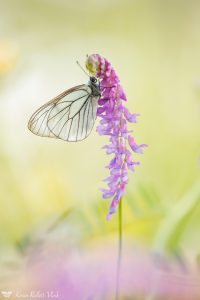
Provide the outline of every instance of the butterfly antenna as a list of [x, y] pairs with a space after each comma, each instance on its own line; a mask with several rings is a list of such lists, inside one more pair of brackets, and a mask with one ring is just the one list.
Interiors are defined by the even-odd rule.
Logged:
[[77, 60], [76, 62], [77, 64], [88, 77], [90, 77], [90, 76], [80, 64]]

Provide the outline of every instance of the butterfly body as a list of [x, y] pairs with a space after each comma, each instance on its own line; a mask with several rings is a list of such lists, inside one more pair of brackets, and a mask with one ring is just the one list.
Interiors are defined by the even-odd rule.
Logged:
[[90, 80], [88, 84], [91, 88], [92, 89], [92, 93], [94, 96], [98, 96], [101, 97], [101, 94], [99, 84], [97, 84], [97, 79], [94, 77], [90, 77]]
[[28, 124], [28, 128], [35, 134], [41, 136], [61, 139], [67, 141], [80, 141], [86, 138], [90, 133], [95, 123], [98, 101], [101, 96], [100, 88], [95, 77], [90, 77], [89, 83], [77, 86], [67, 90], [42, 106], [32, 115], [30, 119]]

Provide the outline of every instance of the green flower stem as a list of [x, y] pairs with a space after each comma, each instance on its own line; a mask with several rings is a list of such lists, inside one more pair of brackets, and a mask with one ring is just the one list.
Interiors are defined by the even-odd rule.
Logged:
[[115, 299], [118, 300], [119, 300], [120, 292], [120, 271], [121, 267], [122, 249], [122, 199], [120, 199], [120, 201], [118, 209], [118, 256], [117, 265], [116, 282], [116, 295]]

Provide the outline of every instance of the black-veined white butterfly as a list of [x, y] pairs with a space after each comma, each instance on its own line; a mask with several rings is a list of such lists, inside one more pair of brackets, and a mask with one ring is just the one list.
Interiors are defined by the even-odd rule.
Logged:
[[37, 135], [44, 137], [48, 137], [61, 139], [65, 141], [71, 141], [75, 142], [80, 141], [86, 138], [90, 133], [95, 123], [98, 103], [98, 101], [101, 95], [100, 87], [95, 77], [90, 77], [89, 83], [77, 86], [74, 87], [65, 91], [42, 106], [32, 115], [28, 123], [28, 127], [30, 131]]

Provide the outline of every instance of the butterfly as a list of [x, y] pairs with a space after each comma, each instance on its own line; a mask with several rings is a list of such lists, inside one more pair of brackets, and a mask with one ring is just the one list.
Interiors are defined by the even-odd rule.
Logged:
[[31, 132], [39, 136], [55, 138], [71, 142], [75, 142], [83, 140], [90, 134], [94, 125], [96, 118], [97, 111], [98, 101], [101, 96], [100, 85], [99, 85], [96, 77], [91, 76], [89, 80], [88, 84], [79, 85], [71, 88], [65, 91], [42, 106], [32, 115], [28, 123], [28, 127]]

